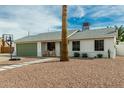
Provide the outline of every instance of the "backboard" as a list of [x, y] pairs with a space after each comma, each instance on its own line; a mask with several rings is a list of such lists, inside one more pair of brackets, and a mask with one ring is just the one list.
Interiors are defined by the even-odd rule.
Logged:
[[13, 35], [11, 34], [3, 34], [2, 37], [5, 42], [13, 42]]

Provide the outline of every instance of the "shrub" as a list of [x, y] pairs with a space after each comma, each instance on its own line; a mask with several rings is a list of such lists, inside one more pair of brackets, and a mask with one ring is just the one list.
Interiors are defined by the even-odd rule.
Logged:
[[97, 58], [103, 58], [103, 54], [97, 54]]
[[74, 53], [74, 57], [80, 57], [80, 53], [76, 52]]
[[95, 55], [94, 58], [97, 58]]
[[87, 58], [88, 56], [88, 54], [86, 53], [82, 53], [82, 58]]

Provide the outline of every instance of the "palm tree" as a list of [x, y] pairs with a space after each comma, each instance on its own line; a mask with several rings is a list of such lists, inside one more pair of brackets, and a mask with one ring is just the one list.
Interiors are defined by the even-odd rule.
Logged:
[[69, 60], [68, 55], [68, 46], [67, 33], [67, 5], [63, 5], [62, 8], [62, 37], [61, 48], [61, 52], [60, 61], [68, 61]]
[[119, 27], [115, 26], [115, 28], [117, 32], [117, 44], [120, 42], [124, 42], [124, 27], [122, 25]]

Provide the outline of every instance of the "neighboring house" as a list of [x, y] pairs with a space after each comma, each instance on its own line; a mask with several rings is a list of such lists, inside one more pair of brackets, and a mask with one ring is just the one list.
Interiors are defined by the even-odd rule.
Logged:
[[[80, 54], [83, 53], [87, 53], [89, 57], [94, 57], [98, 54], [103, 54], [104, 57], [108, 57], [108, 50], [110, 50], [110, 54], [111, 58], [115, 58], [116, 56], [116, 32], [114, 28], [104, 28], [102, 29], [89, 30], [79, 31], [68, 31], [68, 49], [69, 55], [70, 57], [74, 56], [74, 52], [79, 52]], [[17, 56], [35, 56], [39, 57], [46, 56], [60, 56], [61, 38], [61, 31], [56, 31], [58, 32], [52, 32], [42, 33], [37, 35], [27, 36], [23, 38], [19, 39], [15, 41], [16, 45], [16, 52]]]

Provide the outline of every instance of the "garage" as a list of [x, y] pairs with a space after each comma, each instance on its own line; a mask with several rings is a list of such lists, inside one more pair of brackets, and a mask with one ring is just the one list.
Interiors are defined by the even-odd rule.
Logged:
[[29, 56], [34, 57], [32, 56], [36, 57], [37, 55], [37, 43], [25, 43], [21, 44], [16, 44], [17, 48], [16, 46], [17, 56]]

